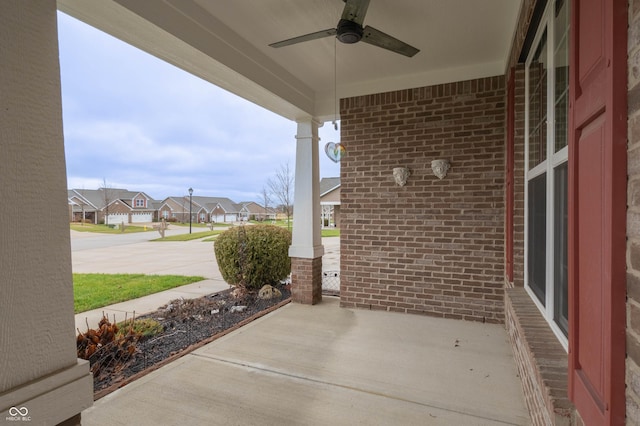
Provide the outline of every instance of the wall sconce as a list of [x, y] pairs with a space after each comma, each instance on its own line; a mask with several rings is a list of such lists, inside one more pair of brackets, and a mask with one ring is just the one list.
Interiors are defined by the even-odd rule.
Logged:
[[450, 168], [450, 164], [448, 160], [444, 159], [436, 159], [431, 162], [431, 167], [435, 176], [436, 176], [440, 179], [442, 179], [446, 176], [448, 171]]
[[397, 168], [393, 168], [393, 174], [395, 181], [399, 186], [403, 186], [406, 184], [407, 180], [410, 175], [410, 172], [408, 168], [404, 167], [395, 167]]

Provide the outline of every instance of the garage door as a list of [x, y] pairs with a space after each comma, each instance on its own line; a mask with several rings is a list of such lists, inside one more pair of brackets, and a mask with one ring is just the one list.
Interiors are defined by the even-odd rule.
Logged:
[[132, 216], [132, 223], [147, 223], [152, 222], [153, 218], [152, 217], [152, 213], [133, 213]]
[[106, 218], [107, 219], [105, 223], [112, 225], [118, 225], [124, 222], [125, 224], [129, 223], [128, 214], [126, 213], [111, 213], [113, 214], [109, 214]]

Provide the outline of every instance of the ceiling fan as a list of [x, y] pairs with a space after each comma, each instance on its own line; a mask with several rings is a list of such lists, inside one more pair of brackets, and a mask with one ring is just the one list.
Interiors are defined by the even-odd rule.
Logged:
[[360, 41], [409, 57], [413, 57], [420, 50], [370, 26], [362, 26], [369, 4], [370, 0], [343, 0], [345, 4], [344, 10], [336, 28], [332, 28], [296, 37], [270, 44], [271, 47], [278, 48], [299, 43], [336, 35], [337, 39], [343, 43], [350, 44], [356, 43]]

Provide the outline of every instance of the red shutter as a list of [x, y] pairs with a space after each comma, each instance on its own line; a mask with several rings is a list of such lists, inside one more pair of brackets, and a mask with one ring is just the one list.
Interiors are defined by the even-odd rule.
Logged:
[[627, 0], [573, 0], [571, 7], [569, 166], [569, 393], [586, 425], [623, 425], [625, 416], [625, 291], [626, 173], [626, 60]]
[[507, 278], [509, 282], [513, 282], [513, 261], [514, 253], [513, 249], [514, 243], [514, 149], [515, 127], [515, 69], [511, 68], [508, 79], [507, 90], [507, 140], [506, 175], [506, 215], [505, 250], [506, 272]]

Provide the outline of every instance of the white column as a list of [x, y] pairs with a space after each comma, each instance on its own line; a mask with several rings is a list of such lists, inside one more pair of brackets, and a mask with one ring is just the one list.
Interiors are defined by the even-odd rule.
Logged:
[[79, 422], [79, 413], [93, 403], [93, 388], [88, 362], [77, 360], [74, 324], [73, 289], [64, 146], [63, 142], [59, 60], [57, 37], [57, 12], [55, 0], [1, 0], [0, 5], [0, 183], [0, 198], [2, 202], [2, 217], [0, 230], [0, 420], [18, 412], [27, 414], [33, 424], [55, 424], [68, 420]]
[[292, 244], [289, 250], [290, 257], [312, 259], [320, 257], [325, 253], [321, 242], [319, 180], [319, 151], [318, 147], [319, 139], [318, 133], [319, 123], [312, 119], [297, 122], [297, 138], [295, 173], [294, 204], [294, 218]]

